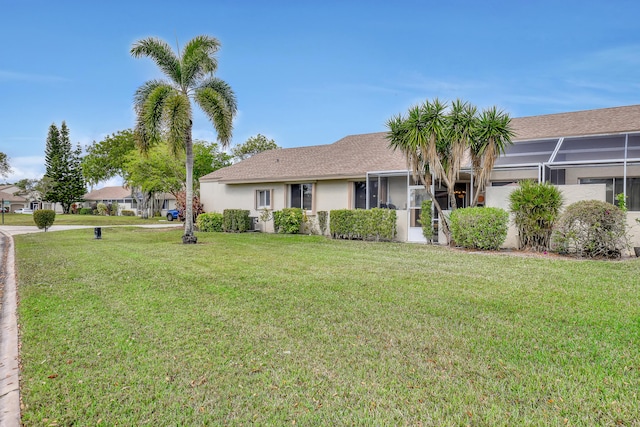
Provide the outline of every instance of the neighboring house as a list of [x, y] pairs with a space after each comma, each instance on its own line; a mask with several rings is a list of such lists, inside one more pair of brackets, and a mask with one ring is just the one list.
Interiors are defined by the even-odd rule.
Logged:
[[[427, 197], [424, 187], [414, 183], [403, 155], [389, 149], [385, 132], [348, 136], [332, 144], [267, 151], [223, 169], [218, 170], [201, 178], [201, 199], [205, 210], [221, 212], [225, 209], [248, 209], [251, 216], [259, 216], [262, 209], [277, 210], [287, 207], [301, 207], [312, 220], [318, 211], [379, 207], [398, 209], [398, 241], [424, 241], [419, 221], [421, 201]], [[511, 121], [515, 132], [514, 144], [498, 160], [492, 174], [490, 186], [480, 198], [485, 205], [507, 208], [509, 194], [517, 181], [527, 178], [550, 182], [559, 186], [565, 196], [565, 206], [577, 200], [596, 199], [615, 202], [615, 194], [622, 193], [627, 197], [629, 223], [635, 246], [640, 246], [640, 228], [634, 221], [640, 214], [640, 105], [518, 118]], [[457, 207], [466, 207], [472, 199], [472, 171], [468, 167], [462, 171], [456, 187]], [[435, 182], [432, 190], [443, 207], [447, 204], [446, 190]], [[516, 246], [515, 232], [512, 228], [505, 246]], [[269, 223], [266, 231], [271, 231], [273, 226]], [[439, 219], [434, 218], [435, 227]]]
[[28, 200], [24, 197], [7, 192], [4, 191], [5, 189], [12, 190], [8, 188], [1, 188], [7, 186], [0, 186], [0, 199], [3, 203], [0, 203], [0, 207], [8, 208], [8, 212], [13, 212], [17, 209], [24, 208], [29, 208], [30, 204]]
[[[131, 190], [122, 186], [111, 186], [92, 191], [84, 195], [83, 207], [91, 207], [101, 203], [108, 205], [117, 201], [120, 213], [123, 210], [130, 210], [135, 211], [136, 215], [140, 214], [138, 203]], [[160, 193], [155, 195], [155, 200], [163, 218], [166, 214], [167, 210], [175, 209], [176, 201], [175, 197], [169, 193]]]

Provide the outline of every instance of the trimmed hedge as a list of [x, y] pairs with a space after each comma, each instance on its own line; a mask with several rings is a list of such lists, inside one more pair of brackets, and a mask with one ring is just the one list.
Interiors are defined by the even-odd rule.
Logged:
[[44, 229], [45, 233], [49, 227], [53, 225], [56, 215], [54, 210], [44, 209], [40, 209], [33, 212], [33, 218], [35, 223], [39, 229]]
[[135, 216], [135, 212], [131, 210], [123, 210], [120, 212], [122, 216]]
[[92, 215], [93, 211], [92, 208], [88, 208], [84, 207], [85, 208], [82, 208], [77, 212], [81, 215]]
[[233, 209], [226, 209], [223, 213], [223, 230], [226, 232], [245, 232], [250, 230], [250, 225], [249, 210]]
[[453, 241], [459, 246], [466, 248], [488, 250], [494, 250], [499, 249], [506, 239], [508, 228], [509, 215], [504, 209], [488, 207], [468, 207], [454, 210], [450, 216], [450, 227]]
[[274, 229], [276, 233], [287, 234], [299, 234], [304, 221], [304, 215], [301, 208], [286, 208], [279, 211], [274, 211], [273, 213]]
[[333, 238], [367, 240], [392, 240], [396, 235], [397, 230], [396, 225], [396, 210], [378, 208], [374, 208], [369, 210], [358, 209], [354, 210], [334, 210], [330, 211], [329, 219], [330, 225], [330, 232]]
[[198, 216], [196, 222], [199, 231], [206, 232], [223, 232], [223, 224], [224, 218], [223, 214], [215, 212], [211, 212], [209, 213], [203, 213]]

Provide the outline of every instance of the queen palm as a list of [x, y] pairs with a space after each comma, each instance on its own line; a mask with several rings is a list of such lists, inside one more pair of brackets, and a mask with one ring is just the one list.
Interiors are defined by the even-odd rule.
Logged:
[[216, 54], [220, 47], [220, 42], [214, 37], [203, 35], [192, 38], [177, 55], [165, 41], [155, 38], [145, 38], [135, 43], [130, 52], [134, 58], [147, 57], [153, 60], [165, 76], [167, 80], [149, 80], [135, 92], [134, 101], [137, 120], [135, 132], [137, 145], [142, 153], [147, 153], [151, 147], [166, 140], [173, 154], [177, 156], [183, 150], [186, 154], [186, 189], [185, 224], [183, 243], [196, 243], [193, 227], [193, 182], [192, 99], [199, 106], [210, 120], [216, 130], [220, 144], [225, 147], [229, 144], [232, 133], [232, 121], [237, 109], [235, 96], [229, 85], [221, 79], [214, 77], [217, 66]]

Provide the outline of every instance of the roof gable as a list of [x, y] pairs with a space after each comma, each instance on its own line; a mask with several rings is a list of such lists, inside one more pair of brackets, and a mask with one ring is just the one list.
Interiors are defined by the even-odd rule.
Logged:
[[84, 195], [82, 199], [89, 201], [114, 200], [118, 200], [122, 199], [131, 198], [131, 190], [120, 186], [113, 186], [111, 187], [106, 187], [96, 190], [90, 192]]

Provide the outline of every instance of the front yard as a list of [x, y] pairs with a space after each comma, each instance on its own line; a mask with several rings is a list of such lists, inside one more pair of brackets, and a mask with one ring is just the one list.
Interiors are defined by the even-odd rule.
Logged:
[[25, 425], [524, 425], [636, 425], [640, 419], [640, 260], [620, 262], [582, 261], [468, 253], [421, 245], [335, 241], [316, 236], [198, 233], [199, 245], [181, 245], [181, 232], [120, 228], [107, 230], [99, 241], [87, 230], [26, 235], [16, 237], [20, 306], [23, 418]]

